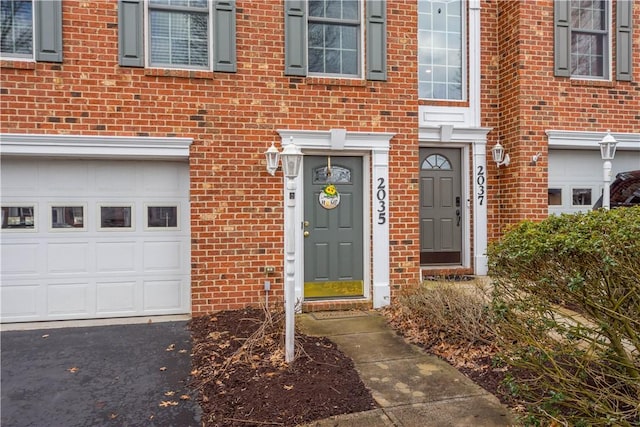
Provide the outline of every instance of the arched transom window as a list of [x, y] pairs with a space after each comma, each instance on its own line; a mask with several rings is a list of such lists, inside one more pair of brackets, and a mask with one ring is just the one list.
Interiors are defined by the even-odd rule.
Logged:
[[431, 154], [422, 162], [421, 169], [424, 170], [438, 169], [443, 170], [452, 170], [451, 163], [445, 156], [438, 154]]

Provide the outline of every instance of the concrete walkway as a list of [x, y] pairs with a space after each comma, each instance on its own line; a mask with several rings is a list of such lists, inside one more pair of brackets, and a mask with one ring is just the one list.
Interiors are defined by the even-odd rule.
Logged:
[[507, 408], [500, 404], [497, 398], [483, 389], [445, 362], [408, 343], [388, 326], [382, 316], [374, 312], [322, 312], [301, 315], [297, 319], [297, 324], [302, 332], [308, 335], [329, 337], [347, 355], [352, 358], [363, 382], [371, 391], [381, 409], [335, 417], [307, 424], [306, 427], [370, 427], [389, 426], [404, 427], [483, 426], [492, 427], [517, 425]]

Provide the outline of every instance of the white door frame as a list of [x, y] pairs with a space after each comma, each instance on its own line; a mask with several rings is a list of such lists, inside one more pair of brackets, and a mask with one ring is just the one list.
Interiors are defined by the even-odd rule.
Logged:
[[[369, 283], [372, 283], [373, 297], [373, 308], [379, 308], [390, 304], [389, 257], [389, 190], [388, 186], [390, 141], [395, 134], [387, 133], [348, 132], [344, 129], [333, 129], [326, 131], [282, 130], [277, 130], [281, 138], [281, 143], [283, 147], [291, 143], [295, 144], [304, 152], [311, 154], [333, 152], [337, 155], [363, 155], [363, 203], [364, 219], [363, 224], [364, 246], [364, 264], [365, 296], [371, 297], [368, 293]], [[296, 301], [303, 301], [304, 257], [299, 255], [296, 259], [294, 276]], [[296, 200], [294, 225], [303, 223], [303, 177], [300, 173], [296, 180]], [[372, 213], [370, 209], [372, 200], [382, 208], [386, 216], [379, 220], [372, 220], [372, 230], [368, 227]], [[302, 253], [303, 243], [302, 227], [293, 226], [297, 253]], [[287, 247], [288, 236], [285, 235], [283, 249]], [[373, 248], [369, 244], [369, 236], [372, 236]], [[370, 191], [366, 191], [367, 182], [371, 184]], [[288, 229], [289, 224], [284, 223], [282, 229]], [[373, 256], [372, 269], [370, 269], [371, 253]], [[286, 183], [283, 176], [283, 189], [286, 189]], [[383, 186], [385, 191], [380, 191], [379, 186]]]

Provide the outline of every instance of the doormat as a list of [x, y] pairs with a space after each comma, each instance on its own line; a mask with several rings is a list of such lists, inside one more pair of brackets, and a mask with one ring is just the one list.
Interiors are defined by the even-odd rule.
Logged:
[[348, 318], [369, 316], [368, 312], [360, 311], [328, 311], [324, 312], [314, 312], [310, 313], [313, 318], [317, 320], [327, 320]]

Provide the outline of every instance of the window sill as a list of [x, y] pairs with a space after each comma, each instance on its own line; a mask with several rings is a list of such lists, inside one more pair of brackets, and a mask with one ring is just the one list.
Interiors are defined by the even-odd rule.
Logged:
[[206, 70], [195, 70], [173, 69], [151, 68], [144, 68], [144, 75], [148, 76], [165, 77], [173, 77], [193, 79], [208, 79], [212, 80], [214, 77], [214, 72]]
[[572, 78], [570, 81], [571, 86], [576, 87], [601, 87], [610, 88], [615, 87], [615, 82], [607, 80], [600, 80], [578, 79]]
[[32, 61], [18, 60], [2, 59], [0, 62], [0, 68], [13, 69], [17, 69], [34, 70], [36, 67], [36, 62]]
[[363, 87], [367, 87], [367, 80], [363, 79], [334, 78], [328, 77], [305, 77], [300, 79], [308, 85], [340, 86]]
[[466, 108], [470, 106], [469, 101], [457, 101], [441, 100], [437, 100], [419, 99], [419, 105], [424, 106], [448, 107], [461, 107]]

